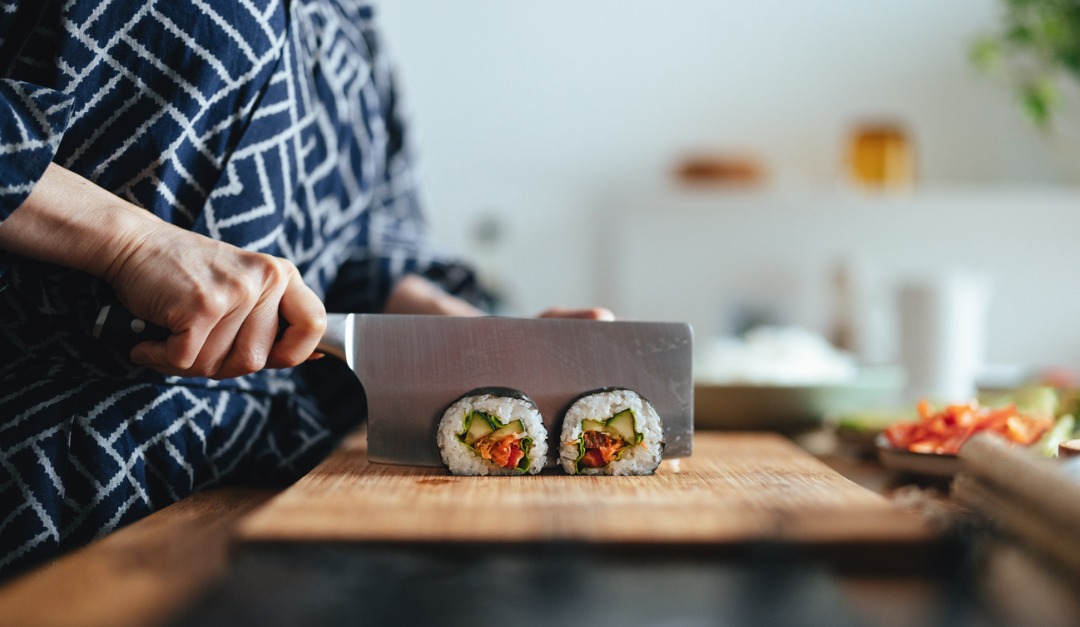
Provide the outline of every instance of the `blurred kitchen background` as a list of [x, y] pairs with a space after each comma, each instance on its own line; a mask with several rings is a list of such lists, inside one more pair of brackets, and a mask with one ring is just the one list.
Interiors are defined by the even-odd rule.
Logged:
[[742, 0], [515, 0], [412, 0], [379, 4], [386, 45], [395, 60], [433, 233], [445, 247], [473, 261], [501, 297], [503, 313], [532, 314], [552, 305], [605, 305], [626, 318], [691, 321], [699, 339], [735, 333], [760, 323], [801, 327], [836, 341], [866, 363], [889, 363], [898, 359], [896, 288], [914, 279], [963, 273], [984, 282], [989, 294], [982, 362], [1005, 378], [1017, 368], [1080, 367], [1080, 186], [1080, 142], [1069, 127], [1080, 115], [1055, 118], [1053, 132], [1038, 131], [1022, 114], [1015, 87], [978, 69], [972, 59], [976, 39], [1002, 29], [1003, 0]]

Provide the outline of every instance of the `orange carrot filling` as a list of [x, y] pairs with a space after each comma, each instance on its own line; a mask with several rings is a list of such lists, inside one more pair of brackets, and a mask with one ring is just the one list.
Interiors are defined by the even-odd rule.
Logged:
[[588, 431], [582, 434], [585, 453], [579, 461], [579, 467], [597, 468], [605, 466], [615, 459], [622, 449], [626, 448], [627, 444], [625, 440], [614, 438], [605, 433], [597, 431]]
[[482, 438], [473, 443], [473, 447], [482, 459], [489, 460], [502, 467], [514, 469], [525, 455], [517, 439], [513, 434], [496, 440], [489, 438]]

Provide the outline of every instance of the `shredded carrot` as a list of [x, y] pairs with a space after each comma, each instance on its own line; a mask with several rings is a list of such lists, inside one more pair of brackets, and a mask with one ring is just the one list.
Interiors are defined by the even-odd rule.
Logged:
[[492, 461], [500, 466], [507, 468], [515, 468], [520, 461], [524, 454], [514, 435], [509, 435], [497, 440], [489, 438], [482, 438], [473, 443], [474, 450], [484, 459]]
[[601, 462], [600, 466], [606, 465], [615, 459], [619, 451], [626, 448], [627, 444], [625, 440], [612, 437], [604, 433], [597, 431], [588, 431], [583, 434], [584, 445], [587, 450], [595, 450], [600, 458]]

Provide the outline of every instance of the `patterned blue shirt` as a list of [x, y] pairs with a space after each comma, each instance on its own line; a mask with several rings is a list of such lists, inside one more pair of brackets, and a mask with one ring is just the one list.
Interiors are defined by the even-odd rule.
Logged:
[[[436, 257], [425, 237], [388, 68], [379, 50], [369, 6], [347, 0], [185, 0], [0, 0], [0, 221], [14, 213], [52, 161], [172, 223], [219, 240], [291, 260], [330, 311], [379, 311], [396, 279], [412, 271], [475, 303], [482, 298], [468, 269]], [[0, 513], [0, 574], [23, 568], [147, 514], [198, 489], [228, 480], [258, 477], [287, 481], [308, 469], [362, 415], [362, 406], [335, 418], [326, 408], [334, 402], [322, 373], [315, 382], [300, 369], [262, 372], [228, 381], [171, 378], [131, 365], [124, 354], [98, 344], [88, 335], [98, 308], [112, 297], [108, 285], [88, 275], [0, 252], [0, 502], [17, 505]]]

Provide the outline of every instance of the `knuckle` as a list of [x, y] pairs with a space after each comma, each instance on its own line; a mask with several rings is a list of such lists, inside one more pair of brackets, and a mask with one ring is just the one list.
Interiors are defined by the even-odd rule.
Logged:
[[206, 359], [204, 355], [204, 358], [196, 359], [190, 367], [185, 370], [186, 376], [203, 377], [213, 377], [221, 368], [223, 362], [223, 358], [219, 359]]
[[288, 260], [280, 258], [272, 258], [274, 262], [273, 265], [273, 276], [279, 281], [283, 282], [289, 280], [293, 274], [298, 274], [297, 268]]
[[210, 366], [209, 364], [195, 364], [186, 371], [187, 376], [198, 377], [211, 377], [218, 372], [218, 368]]
[[321, 338], [327, 327], [328, 323], [328, 317], [325, 309], [320, 307], [312, 313], [309, 319], [311, 334], [317, 340]]
[[264, 294], [277, 290], [288, 281], [290, 264], [284, 260], [262, 253], [247, 253], [244, 263], [245, 272], [231, 278], [229, 290], [234, 300], [250, 303], [260, 300]]
[[249, 374], [262, 369], [266, 362], [266, 356], [263, 352], [256, 349], [248, 349], [246, 350], [239, 350], [231, 361], [233, 366], [230, 370], [238, 371], [242, 374]]
[[186, 356], [181, 355], [181, 356], [167, 358], [164, 366], [179, 371], [185, 370], [190, 368], [194, 365], [187, 360]]
[[187, 370], [192, 367], [198, 356], [197, 347], [190, 343], [186, 342], [177, 342], [171, 345], [168, 345], [164, 356], [164, 366], [178, 372]]
[[287, 280], [289, 276], [291, 264], [286, 260], [272, 256], [267, 254], [259, 253], [257, 259], [262, 276], [267, 285], [275, 285]]
[[239, 281], [229, 290], [234, 299], [243, 302], [248, 303], [256, 301], [261, 294], [261, 289], [256, 285], [249, 281]]
[[218, 316], [225, 308], [225, 295], [219, 290], [210, 290], [200, 286], [194, 290], [187, 305], [195, 312], [201, 315], [210, 316]]

